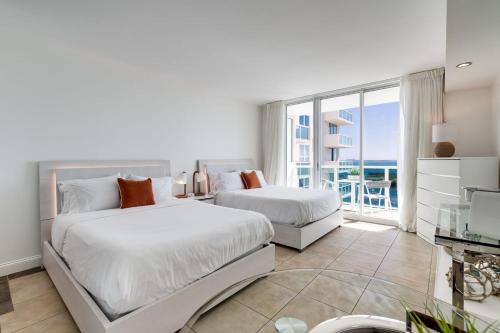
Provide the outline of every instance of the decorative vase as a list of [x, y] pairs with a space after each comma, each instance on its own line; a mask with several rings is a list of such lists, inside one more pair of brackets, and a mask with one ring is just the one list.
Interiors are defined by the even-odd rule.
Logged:
[[455, 154], [455, 149], [454, 145], [450, 142], [439, 142], [435, 145], [434, 149], [434, 153], [436, 157], [451, 157]]

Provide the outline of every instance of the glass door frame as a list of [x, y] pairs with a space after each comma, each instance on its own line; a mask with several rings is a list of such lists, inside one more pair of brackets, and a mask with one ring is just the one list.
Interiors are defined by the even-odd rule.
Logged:
[[[286, 111], [288, 106], [309, 102], [313, 101], [313, 159], [312, 176], [314, 188], [320, 188], [321, 184], [321, 166], [323, 138], [321, 130], [322, 119], [321, 108], [321, 101], [325, 99], [355, 94], [359, 94], [360, 130], [359, 136], [360, 142], [360, 173], [359, 206], [359, 210], [355, 212], [344, 211], [345, 218], [390, 225], [397, 225], [398, 221], [388, 219], [369, 217], [364, 214], [363, 185], [365, 181], [364, 169], [363, 146], [363, 125], [364, 103], [364, 93], [400, 86], [400, 79], [396, 78], [363, 85], [302, 97], [285, 101], [285, 118], [287, 119]], [[286, 173], [288, 174], [287, 166], [285, 166]], [[285, 153], [289, 149], [285, 147]], [[285, 160], [288, 161], [288, 155]], [[285, 145], [287, 144], [285, 139]]]

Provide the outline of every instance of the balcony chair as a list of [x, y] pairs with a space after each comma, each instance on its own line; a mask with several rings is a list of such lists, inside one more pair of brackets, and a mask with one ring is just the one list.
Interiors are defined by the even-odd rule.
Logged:
[[378, 200], [378, 207], [380, 210], [382, 200], [384, 200], [384, 209], [392, 209], [392, 206], [390, 198], [390, 188], [393, 181], [387, 180], [383, 180], [379, 181], [365, 181], [365, 186], [366, 192], [362, 195], [369, 200], [370, 207], [373, 207], [372, 200]]

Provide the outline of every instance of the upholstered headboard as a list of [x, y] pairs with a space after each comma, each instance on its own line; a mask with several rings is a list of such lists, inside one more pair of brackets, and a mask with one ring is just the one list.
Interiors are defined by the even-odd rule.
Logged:
[[39, 162], [39, 199], [40, 209], [41, 237], [42, 245], [45, 240], [50, 240], [51, 225], [53, 220], [60, 211], [60, 196], [56, 185], [57, 181], [75, 179], [84, 179], [108, 176], [119, 173], [124, 176], [130, 174], [134, 174], [151, 177], [156, 177], [169, 176], [171, 172], [170, 160], [112, 160], [98, 161], [88, 160], [86, 161], [45, 161]]
[[[248, 158], [246, 159], [218, 159], [198, 160], [198, 171], [206, 173], [208, 178], [210, 173], [227, 172], [249, 169], [253, 169], [255, 167], [253, 159]], [[202, 187], [202, 190], [206, 190], [206, 192], [211, 192], [209, 187], [210, 181], [207, 181], [208, 189]]]

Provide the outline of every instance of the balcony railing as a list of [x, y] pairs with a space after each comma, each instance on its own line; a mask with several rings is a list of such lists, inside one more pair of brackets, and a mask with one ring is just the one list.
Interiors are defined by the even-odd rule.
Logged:
[[[342, 161], [337, 162], [323, 164], [321, 168], [321, 185], [323, 189], [337, 190], [341, 196], [345, 209], [352, 210], [356, 210], [359, 205], [360, 187], [360, 177], [348, 177], [350, 171], [353, 169], [359, 170], [359, 165], [354, 165], [350, 162]], [[374, 180], [391, 180], [392, 182], [389, 195], [392, 206], [391, 211], [397, 211], [398, 207], [397, 196], [397, 173], [398, 167], [393, 165], [378, 165], [374, 166], [364, 166], [365, 174], [365, 181]], [[298, 165], [291, 162], [288, 166], [288, 177], [289, 185], [298, 186], [298, 179], [297, 174], [307, 174], [312, 175], [312, 165]], [[364, 207], [374, 210], [379, 209], [378, 203], [371, 205], [365, 200]], [[312, 176], [310, 176], [309, 184], [313, 184]], [[363, 187], [363, 193], [366, 191]]]
[[329, 111], [323, 112], [323, 118], [326, 122], [339, 125], [352, 125], [353, 123], [353, 118], [352, 114], [348, 111], [344, 110], [331, 110], [333, 111]]
[[323, 143], [324, 147], [329, 148], [348, 148], [352, 147], [352, 138], [348, 136], [341, 134], [326, 134], [324, 137], [324, 141]]
[[352, 122], [352, 113], [348, 111], [344, 110], [340, 110], [339, 113], [339, 117], [344, 119], [350, 122]]

